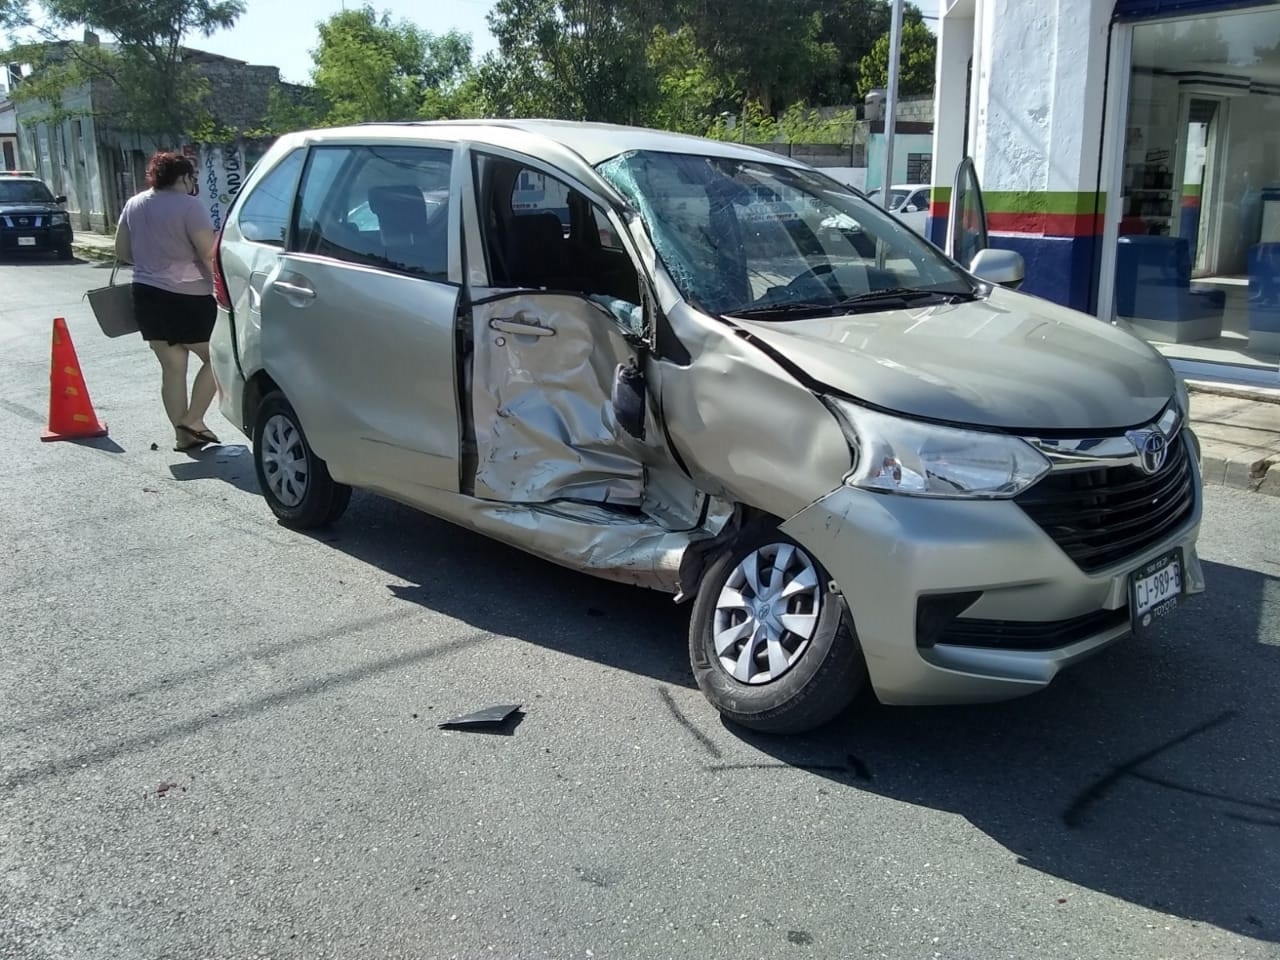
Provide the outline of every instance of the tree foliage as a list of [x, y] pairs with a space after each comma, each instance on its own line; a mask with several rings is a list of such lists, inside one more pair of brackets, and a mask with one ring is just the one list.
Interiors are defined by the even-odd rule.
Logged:
[[372, 121], [399, 121], [451, 115], [454, 97], [463, 86], [471, 63], [471, 39], [455, 31], [437, 36], [405, 20], [393, 22], [387, 13], [378, 14], [371, 6], [339, 12], [318, 25], [320, 41], [313, 53], [313, 83], [321, 122], [332, 125]]
[[[811, 109], [808, 104], [847, 105], [886, 81], [890, 10], [889, 0], [495, 0], [488, 21], [498, 47], [474, 63], [470, 38], [455, 31], [438, 35], [370, 6], [341, 11], [320, 23], [310, 90], [303, 95], [284, 89], [271, 92], [266, 129], [276, 132], [305, 126], [473, 116], [533, 116], [642, 124], [729, 139], [850, 142], [854, 115]], [[206, 86], [182, 61], [183, 40], [231, 25], [243, 10], [245, 0], [89, 0], [0, 0], [0, 22], [27, 31], [22, 57], [39, 68], [21, 95], [59, 106], [59, 93], [94, 77], [110, 80], [118, 87], [121, 114], [133, 128], [157, 131], [214, 130], [204, 106]], [[906, 5], [901, 90], [908, 95], [932, 90], [935, 42], [915, 5]], [[50, 42], [73, 26], [87, 27], [119, 40], [99, 47]]]
[[[175, 135], [185, 133], [204, 120], [207, 85], [183, 56], [184, 43], [191, 36], [206, 36], [233, 25], [244, 10], [244, 0], [132, 0], [128, 4], [95, 0], [0, 0], [0, 25], [19, 41], [5, 56], [6, 61], [29, 64], [34, 69], [12, 93], [14, 99], [43, 102], [54, 116], [66, 110], [66, 97], [87, 85], [100, 85], [111, 94], [93, 107], [117, 125], [127, 129]], [[111, 42], [100, 44], [68, 43], [61, 37], [78, 28], [111, 38]]]
[[635, 0], [498, 0], [487, 18], [499, 49], [480, 64], [477, 86], [489, 113], [508, 116], [532, 116], [636, 123], [655, 96], [654, 80], [647, 63], [645, 21]]
[[[905, 96], [930, 93], [934, 89], [936, 62], [936, 39], [922, 22], [904, 23], [901, 38], [899, 72], [899, 94]], [[861, 62], [857, 93], [863, 99], [873, 89], [887, 85], [890, 44], [889, 34], [883, 34]]]

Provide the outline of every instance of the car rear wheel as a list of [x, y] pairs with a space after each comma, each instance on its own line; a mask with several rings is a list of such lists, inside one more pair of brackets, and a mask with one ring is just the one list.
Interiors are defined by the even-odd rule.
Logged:
[[57, 251], [58, 260], [71, 260], [74, 256], [74, 252], [71, 244], [68, 243], [59, 247]]
[[276, 391], [263, 398], [258, 410], [253, 433], [254, 462], [261, 491], [269, 507], [283, 525], [297, 529], [308, 529], [321, 527], [338, 519], [346, 509], [351, 495], [351, 488], [332, 479], [325, 464], [310, 447], [296, 414], [281, 392]]
[[866, 667], [846, 603], [817, 559], [775, 529], [763, 529], [748, 535], [720, 555], [706, 571], [691, 614], [690, 655], [694, 674], [701, 691], [726, 718], [747, 728], [772, 733], [798, 733], [822, 726], [847, 708], [866, 684]]

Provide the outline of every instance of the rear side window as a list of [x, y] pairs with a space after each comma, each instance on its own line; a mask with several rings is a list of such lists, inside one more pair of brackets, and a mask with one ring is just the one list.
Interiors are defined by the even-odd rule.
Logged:
[[448, 148], [384, 146], [315, 147], [304, 175], [293, 247], [296, 251], [389, 270], [436, 281], [447, 281], [449, 244], [448, 214], [452, 153]]
[[236, 221], [245, 240], [276, 246], [284, 246], [295, 194], [305, 155], [304, 150], [295, 150], [285, 158], [256, 185], [240, 207]]

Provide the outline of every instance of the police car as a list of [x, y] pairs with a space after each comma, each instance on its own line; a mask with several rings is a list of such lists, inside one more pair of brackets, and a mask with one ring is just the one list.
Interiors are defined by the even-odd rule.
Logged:
[[61, 207], [67, 201], [65, 196], [54, 196], [46, 184], [30, 171], [0, 171], [0, 254], [7, 255], [31, 252], [56, 252], [60, 259], [72, 259], [72, 231], [69, 214]]

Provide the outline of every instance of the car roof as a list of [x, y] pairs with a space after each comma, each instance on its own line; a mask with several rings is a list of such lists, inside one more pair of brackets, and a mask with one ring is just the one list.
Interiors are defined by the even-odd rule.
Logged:
[[531, 138], [555, 145], [576, 155], [591, 167], [632, 150], [691, 154], [775, 163], [790, 166], [802, 166], [785, 156], [741, 144], [646, 128], [612, 124], [542, 119], [487, 119], [363, 124], [353, 127], [308, 131], [307, 138], [314, 142], [329, 140], [347, 140], [361, 136], [411, 140], [423, 135], [446, 133], [452, 138], [524, 150]]

